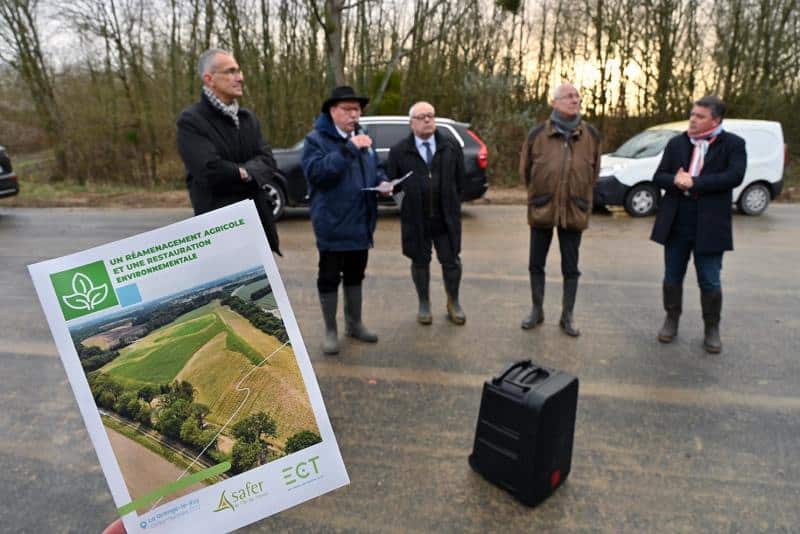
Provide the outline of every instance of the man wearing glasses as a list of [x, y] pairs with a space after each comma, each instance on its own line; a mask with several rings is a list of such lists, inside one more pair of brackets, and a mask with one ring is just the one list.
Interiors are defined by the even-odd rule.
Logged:
[[338, 301], [338, 285], [343, 283], [346, 335], [364, 342], [377, 343], [378, 337], [367, 329], [362, 322], [362, 285], [377, 219], [377, 200], [374, 188], [380, 187], [381, 194], [391, 194], [391, 187], [378, 163], [377, 155], [371, 147], [372, 141], [358, 123], [363, 109], [369, 101], [368, 97], [360, 96], [349, 86], [335, 87], [323, 105], [312, 132], [305, 137], [302, 158], [302, 167], [308, 183], [311, 219], [319, 255], [317, 287], [325, 326], [325, 334], [322, 347], [325, 354], [337, 354], [339, 350], [336, 316]]
[[242, 96], [244, 79], [238, 64], [229, 52], [219, 49], [210, 49], [202, 54], [198, 61], [198, 72], [203, 84], [200, 100], [184, 110], [177, 120], [177, 139], [178, 149], [185, 166], [187, 184], [192, 205], [197, 215], [246, 199], [254, 200], [271, 249], [279, 255], [278, 238], [272, 219], [272, 205], [261, 186], [274, 175], [276, 164], [270, 147], [264, 140], [258, 119], [252, 112], [239, 106], [238, 99]]
[[460, 195], [465, 174], [463, 153], [460, 145], [454, 138], [436, 129], [435, 110], [428, 102], [418, 102], [409, 109], [411, 134], [390, 149], [386, 171], [390, 178], [396, 179], [412, 173], [396, 187], [405, 193], [401, 208], [401, 237], [403, 254], [412, 260], [411, 273], [419, 301], [417, 322], [427, 325], [432, 323], [429, 292], [431, 254], [434, 247], [441, 266], [447, 299], [447, 314], [450, 321], [458, 325], [464, 325], [466, 317], [459, 303], [459, 289], [462, 272], [460, 259], [461, 227]]
[[580, 273], [578, 266], [578, 255], [582, 232], [587, 228], [592, 207], [593, 190], [600, 168], [601, 146], [599, 133], [589, 124], [581, 119], [580, 110], [581, 99], [577, 89], [569, 82], [556, 87], [551, 104], [553, 109], [549, 119], [532, 130], [523, 144], [520, 162], [520, 174], [528, 188], [528, 222], [531, 228], [530, 241], [529, 272], [533, 306], [531, 312], [522, 322], [522, 329], [532, 329], [544, 321], [543, 305], [545, 282], [545, 264], [553, 233], [553, 228], [557, 228], [563, 280], [562, 310], [559, 326], [565, 334], [576, 338], [580, 333], [573, 323], [573, 312]]

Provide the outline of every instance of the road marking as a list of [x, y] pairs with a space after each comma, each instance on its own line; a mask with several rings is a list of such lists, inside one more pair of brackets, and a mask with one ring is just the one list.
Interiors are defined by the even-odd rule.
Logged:
[[[740, 406], [760, 410], [800, 411], [800, 397], [763, 395], [726, 390], [704, 386], [700, 389], [679, 388], [653, 385], [629, 384], [618, 382], [582, 381], [580, 383], [580, 397], [602, 397], [637, 402], [654, 402], [672, 405], [687, 406]], [[318, 378], [342, 377], [366, 380], [373, 379], [402, 382], [461, 387], [480, 388], [485, 381], [492, 378], [486, 375], [455, 373], [445, 371], [346, 365], [319, 360], [312, 363]]]
[[16, 340], [14, 341], [8, 341], [4, 352], [11, 354], [22, 356], [47, 357], [58, 358], [57, 348], [53, 342], [44, 342], [32, 341]]

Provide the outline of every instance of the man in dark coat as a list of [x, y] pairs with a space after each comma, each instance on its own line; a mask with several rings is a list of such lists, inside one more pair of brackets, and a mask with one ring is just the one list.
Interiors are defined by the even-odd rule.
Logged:
[[553, 234], [553, 228], [557, 229], [561, 258], [561, 270], [563, 278], [562, 311], [559, 323], [561, 330], [574, 338], [581, 334], [573, 323], [573, 311], [576, 299], [579, 275], [579, 250], [582, 233], [588, 226], [592, 208], [593, 188], [600, 170], [601, 144], [599, 133], [588, 123], [580, 118], [581, 96], [571, 83], [564, 83], [555, 89], [551, 103], [553, 110], [548, 120], [532, 129], [522, 147], [520, 162], [520, 175], [528, 190], [528, 223], [530, 227], [530, 244], [529, 269], [532, 304], [531, 312], [521, 323], [522, 329], [533, 329], [544, 320], [543, 307], [546, 261]]
[[270, 146], [264, 140], [258, 119], [250, 110], [239, 107], [238, 100], [243, 94], [243, 76], [238, 64], [231, 54], [221, 49], [210, 49], [202, 54], [198, 61], [198, 70], [203, 86], [200, 100], [183, 111], [177, 121], [177, 139], [178, 149], [185, 166], [187, 186], [194, 211], [197, 215], [246, 199], [254, 200], [271, 249], [280, 255], [277, 233], [272, 218], [272, 205], [262, 188], [273, 176], [276, 166]]
[[394, 180], [412, 172], [396, 189], [404, 192], [401, 210], [402, 252], [412, 261], [411, 274], [419, 299], [417, 319], [420, 324], [432, 324], [429, 291], [431, 252], [434, 246], [442, 269], [447, 301], [448, 319], [458, 325], [464, 325], [466, 318], [459, 302], [459, 291], [462, 269], [460, 258], [461, 227], [460, 195], [465, 174], [462, 148], [453, 137], [436, 129], [434, 107], [426, 102], [417, 102], [409, 111], [411, 134], [390, 149], [387, 166], [387, 175]]
[[732, 201], [732, 190], [742, 182], [746, 168], [745, 142], [741, 137], [723, 130], [722, 122], [726, 107], [723, 101], [715, 96], [706, 96], [695, 102], [690, 115], [688, 131], [673, 138], [668, 142], [659, 166], [654, 176], [654, 183], [665, 191], [650, 239], [664, 245], [665, 271], [662, 288], [663, 303], [667, 316], [658, 336], [659, 342], [670, 343], [677, 334], [682, 305], [683, 281], [690, 255], [694, 255], [694, 262], [701, 294], [701, 303], [704, 326], [704, 349], [711, 353], [719, 353], [721, 349], [719, 330], [722, 301], [720, 273], [724, 251], [733, 250], [731, 209]]
[[391, 188], [378, 164], [377, 156], [371, 146], [373, 141], [357, 123], [369, 99], [358, 95], [349, 85], [334, 88], [330, 97], [323, 103], [320, 116], [316, 120], [314, 129], [305, 139], [302, 157], [302, 166], [307, 180], [311, 206], [310, 213], [319, 253], [318, 290], [325, 327], [323, 353], [336, 354], [339, 350], [336, 316], [339, 284], [343, 282], [346, 335], [365, 342], [375, 342], [379, 339], [363, 325], [361, 314], [362, 306], [362, 283], [368, 259], [368, 249], [373, 246], [373, 235], [377, 219], [377, 201], [375, 191], [367, 189], [380, 186], [384, 194], [390, 194]]

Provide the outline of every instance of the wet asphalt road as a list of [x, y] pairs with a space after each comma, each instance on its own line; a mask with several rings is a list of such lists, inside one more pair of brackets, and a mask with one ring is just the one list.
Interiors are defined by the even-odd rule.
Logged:
[[[669, 346], [654, 340], [663, 315], [660, 306], [661, 247], [647, 240], [653, 219], [595, 216], [581, 246], [582, 276], [575, 316], [583, 336], [567, 339], [557, 328], [561, 286], [556, 242], [549, 255], [544, 326], [523, 332], [518, 323], [530, 306], [527, 278], [528, 231], [522, 206], [466, 206], [464, 223], [462, 303], [469, 319], [463, 328], [446, 322], [440, 272], [433, 268], [432, 293], [434, 324], [426, 328], [415, 323], [416, 297], [409, 277], [409, 262], [399, 253], [399, 219], [392, 211], [382, 213], [365, 283], [365, 319], [382, 338], [375, 347], [344, 340], [341, 355], [331, 358], [320, 355], [321, 321], [315, 290], [316, 253], [309, 221], [297, 213], [278, 225], [285, 257], [277, 261], [313, 361], [352, 485], [246, 528], [244, 532], [442, 532], [446, 531], [567, 532], [797, 532], [800, 521], [800, 246], [800, 206], [774, 205], [760, 218], [735, 217], [735, 251], [724, 258], [723, 354], [704, 354], [698, 290], [690, 267], [679, 338]], [[189, 210], [0, 209], [0, 290], [3, 318], [0, 339], [0, 532], [98, 532], [115, 517], [114, 507], [25, 268], [27, 264], [105, 243], [188, 217]], [[579, 375], [581, 381], [572, 472], [566, 483], [542, 506], [530, 510], [474, 474], [468, 466], [482, 383], [511, 361], [526, 358]]]

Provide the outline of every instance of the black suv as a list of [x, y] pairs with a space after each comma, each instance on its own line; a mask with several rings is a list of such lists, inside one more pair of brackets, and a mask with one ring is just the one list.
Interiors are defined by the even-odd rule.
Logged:
[[10, 160], [4, 147], [0, 145], [0, 197], [12, 196], [18, 194], [19, 190], [17, 177], [13, 171]]
[[[303, 140], [288, 149], [274, 149], [273, 153], [277, 163], [279, 171], [267, 188], [274, 206], [275, 219], [282, 217], [285, 207], [306, 206], [309, 202], [306, 180], [304, 176], [301, 163]], [[462, 147], [465, 160], [466, 181], [462, 195], [462, 201], [472, 200], [482, 197], [488, 188], [486, 169], [488, 165], [488, 150], [483, 141], [470, 129], [468, 124], [437, 117], [436, 122], [438, 131], [452, 135]], [[404, 116], [365, 116], [360, 119], [359, 123], [367, 132], [373, 140], [373, 146], [382, 164], [387, 160], [390, 148], [410, 133], [409, 118]], [[384, 201], [394, 205], [392, 198]]]

